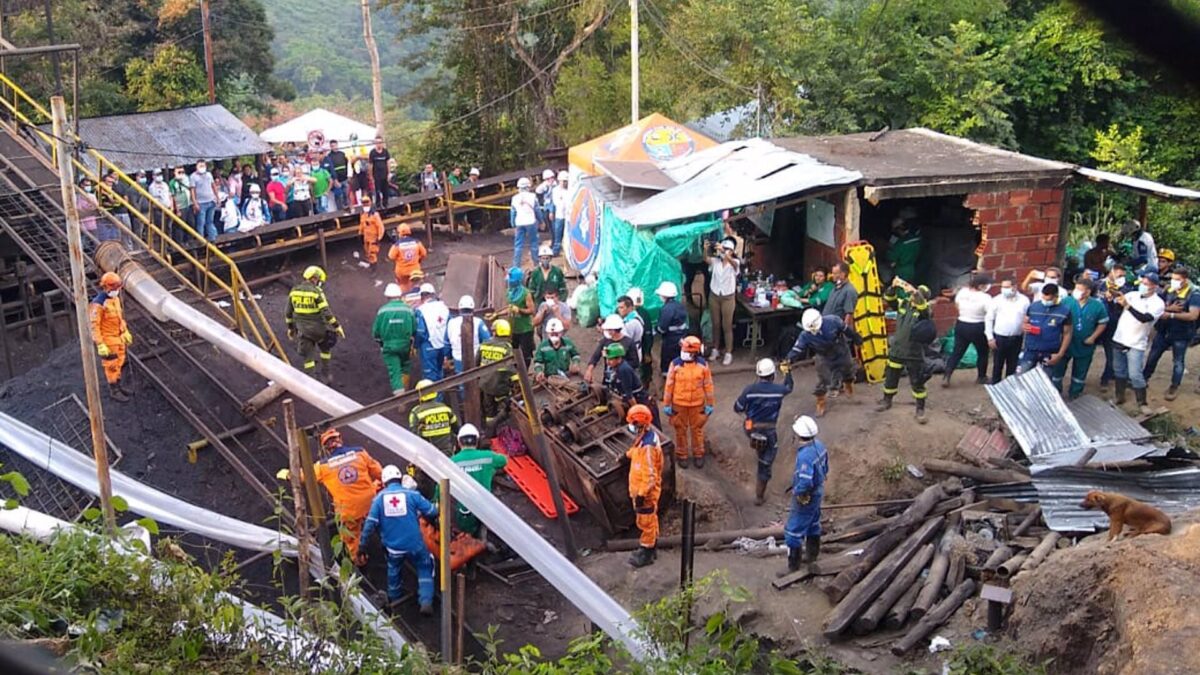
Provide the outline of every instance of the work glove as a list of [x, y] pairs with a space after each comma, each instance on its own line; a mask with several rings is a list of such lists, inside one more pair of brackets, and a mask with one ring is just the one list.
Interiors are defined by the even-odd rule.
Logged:
[[339, 325], [333, 330], [340, 338], [344, 339], [346, 338], [346, 334], [343, 327]]
[[290, 479], [290, 470], [287, 468], [283, 468], [276, 473], [276, 477], [277, 479], [285, 481]]
[[671, 405], [666, 405], [663, 409], [664, 414], [669, 417], [673, 417], [676, 413]]
[[799, 505], [805, 506], [810, 503], [812, 498], [810, 492], [804, 492], [806, 493], [796, 495], [796, 500]]
[[110, 348], [104, 343], [98, 343], [97, 346], [97, 352], [99, 356], [103, 359], [107, 359], [113, 357]]
[[714, 410], [713, 405], [705, 405], [703, 411], [705, 416], [711, 416]]
[[127, 346], [132, 344], [133, 340], [133, 336], [129, 331], [125, 331], [122, 335], [122, 340]]
[[294, 325], [288, 325], [286, 331], [288, 339], [295, 339], [297, 336], [297, 331]]
[[608, 412], [609, 408], [607, 405], [597, 405], [587, 411], [587, 415], [602, 414]]

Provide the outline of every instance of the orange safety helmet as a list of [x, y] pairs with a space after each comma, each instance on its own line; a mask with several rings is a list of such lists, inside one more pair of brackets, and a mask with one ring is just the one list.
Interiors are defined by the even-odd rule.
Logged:
[[100, 279], [100, 286], [105, 290], [115, 290], [121, 288], [123, 284], [121, 278], [117, 273], [111, 272], [105, 272]]
[[628, 409], [626, 420], [628, 423], [640, 426], [648, 426], [652, 424], [653, 416], [648, 406], [641, 404], [635, 404]]
[[702, 342], [697, 336], [687, 336], [681, 340], [681, 348], [683, 352], [698, 354], [702, 352]]
[[339, 447], [342, 443], [342, 437], [339, 431], [335, 428], [331, 427], [322, 432], [319, 437], [319, 441], [322, 448], [327, 451]]
[[403, 223], [398, 226], [398, 236], [411, 236], [412, 232], [410, 224]]

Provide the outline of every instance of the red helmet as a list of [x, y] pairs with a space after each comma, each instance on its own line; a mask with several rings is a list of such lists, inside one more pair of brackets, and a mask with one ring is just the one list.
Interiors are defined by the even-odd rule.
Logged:
[[653, 420], [653, 416], [648, 406], [641, 404], [637, 404], [630, 407], [627, 413], [626, 420], [629, 423], [641, 426], [649, 426]]
[[105, 290], [115, 290], [121, 288], [123, 284], [121, 277], [117, 273], [111, 272], [105, 272], [100, 279], [100, 286]]
[[687, 336], [681, 340], [681, 347], [682, 351], [694, 354], [698, 354], [702, 352], [702, 342], [697, 336]]

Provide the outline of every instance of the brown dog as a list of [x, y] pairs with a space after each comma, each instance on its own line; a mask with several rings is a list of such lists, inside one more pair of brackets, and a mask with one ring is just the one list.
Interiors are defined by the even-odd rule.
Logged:
[[1129, 525], [1133, 528], [1130, 537], [1142, 534], [1169, 534], [1171, 530], [1171, 519], [1159, 509], [1120, 494], [1092, 490], [1088, 492], [1080, 506], [1085, 509], [1100, 509], [1110, 518], [1109, 542], [1121, 535], [1125, 525]]

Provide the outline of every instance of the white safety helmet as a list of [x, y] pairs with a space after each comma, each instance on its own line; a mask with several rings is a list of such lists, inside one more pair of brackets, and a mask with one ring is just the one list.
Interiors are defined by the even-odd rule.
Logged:
[[385, 485], [392, 481], [399, 479], [404, 475], [403, 471], [395, 465], [388, 464], [382, 470], [381, 480]]
[[763, 358], [756, 363], [756, 374], [760, 377], [769, 377], [775, 375], [776, 369], [774, 362], [768, 358]]
[[389, 283], [385, 289], [384, 295], [388, 298], [399, 298], [403, 297], [403, 292], [400, 286], [395, 283]]
[[553, 250], [551, 246], [547, 244], [542, 244], [538, 250], [538, 257], [553, 257]]
[[556, 334], [561, 335], [564, 331], [564, 327], [561, 321], [556, 318], [552, 318], [546, 322], [546, 329], [547, 334]]
[[805, 415], [801, 415], [795, 421], [792, 426], [793, 432], [799, 437], [803, 439], [811, 439], [816, 437], [818, 433], [818, 425], [812, 417]]
[[527, 177], [522, 177], [518, 179], [517, 184], [518, 189], [523, 190], [528, 190], [531, 186], [531, 180]]
[[482, 173], [478, 167], [472, 167], [468, 173], [474, 176], [478, 176]]
[[627, 291], [626, 295], [632, 300], [635, 307], [641, 307], [644, 303], [644, 292], [638, 287], [632, 287]]
[[419, 292], [423, 295], [428, 294], [432, 295], [436, 295], [436, 289], [432, 284], [428, 283], [424, 283], [419, 287]]
[[820, 311], [814, 308], [809, 308], [803, 312], [801, 320], [801, 326], [803, 330], [812, 333], [816, 333], [820, 331], [823, 320]]
[[457, 438], [460, 443], [467, 439], [475, 439], [471, 443], [478, 442], [480, 435], [479, 431], [475, 425], [469, 423], [463, 425], [457, 433]]
[[663, 281], [658, 287], [655, 294], [664, 298], [673, 298], [678, 296], [678, 288], [672, 281]]
[[619, 314], [610, 314], [605, 319], [601, 327], [605, 331], [621, 331], [624, 327], [624, 322]]
[[569, 181], [569, 173], [564, 170], [558, 172], [557, 179], [559, 181]]
[[551, 169], [547, 168], [542, 172], [542, 176], [543, 180], [547, 180], [555, 178], [555, 172]]
[[470, 295], [464, 295], [459, 299], [458, 308], [460, 310], [474, 310], [476, 306], [474, 298]]

